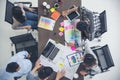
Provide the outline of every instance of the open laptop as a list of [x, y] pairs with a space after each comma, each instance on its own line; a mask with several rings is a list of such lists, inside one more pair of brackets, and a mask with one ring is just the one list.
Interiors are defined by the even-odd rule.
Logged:
[[59, 51], [59, 49], [52, 43], [50, 42], [49, 41], [42, 52], [42, 55], [51, 60], [53, 60]]

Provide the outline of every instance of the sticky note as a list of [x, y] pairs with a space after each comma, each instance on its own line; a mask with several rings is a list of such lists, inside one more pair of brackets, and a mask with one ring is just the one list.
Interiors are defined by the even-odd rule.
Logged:
[[65, 67], [64, 66], [64, 63], [62, 62], [61, 62], [57, 65], [61, 68]]
[[52, 19], [57, 20], [60, 16], [61, 15], [60, 12], [56, 11], [54, 11], [51, 16]]
[[63, 32], [64, 30], [63, 26], [62, 28], [61, 26], [59, 29], [60, 32]]
[[74, 50], [72, 51], [76, 50], [76, 47], [75, 46], [71, 46], [71, 50]]
[[61, 21], [60, 26], [64, 26], [64, 22], [62, 22]]
[[63, 32], [59, 32], [59, 35], [60, 37], [63, 36]]
[[51, 8], [50, 11], [53, 13], [55, 10], [55, 8]]
[[68, 27], [66, 26], [63, 27], [65, 28], [63, 29], [68, 30]]

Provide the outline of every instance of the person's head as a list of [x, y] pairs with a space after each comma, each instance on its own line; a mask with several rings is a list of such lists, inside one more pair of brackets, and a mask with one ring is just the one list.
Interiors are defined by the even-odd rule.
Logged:
[[53, 69], [50, 67], [43, 67], [39, 69], [38, 74], [38, 75], [40, 79], [46, 79], [53, 73]]
[[12, 9], [12, 14], [15, 19], [22, 23], [25, 21], [25, 16], [23, 16], [23, 14], [22, 9], [18, 6], [14, 6]]
[[79, 23], [78, 21], [76, 28], [80, 31], [81, 31], [83, 39], [84, 38], [88, 38], [89, 34], [89, 26], [85, 21], [81, 21]]
[[92, 54], [87, 54], [84, 56], [84, 60], [83, 61], [86, 67], [92, 67], [96, 64], [96, 60]]
[[12, 73], [19, 71], [20, 67], [16, 62], [12, 62], [8, 64], [7, 63], [6, 71]]
[[85, 22], [89, 25], [90, 24], [90, 20], [87, 18], [82, 19], [85, 21], [83, 22]]

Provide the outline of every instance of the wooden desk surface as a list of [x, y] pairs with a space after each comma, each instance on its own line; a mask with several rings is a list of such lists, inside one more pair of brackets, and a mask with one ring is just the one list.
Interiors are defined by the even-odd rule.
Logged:
[[[46, 30], [41, 28], [38, 29], [38, 55], [40, 55], [44, 48], [46, 43], [48, 40], [50, 38], [62, 44], [65, 44], [65, 40], [63, 35], [61, 38], [58, 34], [59, 32], [58, 28], [60, 27], [60, 22], [61, 22], [65, 19], [67, 19], [61, 15], [58, 19], [55, 24], [54, 29], [53, 31]], [[63, 12], [61, 11], [67, 10], [69, 8], [71, 8], [69, 7], [73, 5], [80, 6], [81, 6], [81, 0], [62, 0], [64, 1], [62, 5], [61, 4], [57, 10], [58, 11], [61, 13]], [[43, 14], [43, 7], [42, 3], [46, 1], [49, 5], [50, 4], [51, 7], [53, 7], [56, 0], [38, 0], [38, 9], [39, 19]], [[72, 79], [75, 80], [83, 80], [83, 77], [82, 77], [78, 79]], [[50, 18], [51, 13], [50, 13], [46, 16]], [[64, 77], [65, 78], [60, 79], [63, 80], [70, 80], [68, 79]], [[55, 76], [55, 73], [53, 73], [52, 78], [56, 77]], [[49, 80], [53, 80], [55, 79], [51, 79]]]
[[[65, 44], [65, 40], [63, 35], [61, 38], [58, 34], [59, 32], [58, 28], [60, 27], [60, 22], [62, 22], [65, 18], [61, 15], [58, 19], [55, 24], [54, 29], [53, 31], [46, 30], [41, 28], [38, 29], [38, 41], [39, 39], [38, 44], [38, 55], [40, 55], [43, 50], [45, 45], [49, 38], [50, 38], [62, 44]], [[81, 0], [64, 0], [63, 4], [61, 5], [60, 6], [57, 10], [58, 11], [61, 13], [62, 11], [67, 10], [70, 6], [74, 5], [79, 6], [81, 5]], [[39, 19], [43, 14], [43, 7], [42, 3], [45, 1], [49, 4], [50, 4], [51, 8], [53, 6], [56, 0], [42, 0], [38, 0], [38, 7]], [[49, 13], [47, 17], [51, 18], [50, 17], [51, 13], [50, 14]]]

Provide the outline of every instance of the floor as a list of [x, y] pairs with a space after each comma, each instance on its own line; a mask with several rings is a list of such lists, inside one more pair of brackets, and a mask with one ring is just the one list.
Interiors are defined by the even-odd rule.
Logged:
[[[110, 70], [110, 71], [103, 73], [97, 75], [92, 78], [91, 80], [119, 80], [120, 78], [119, 74], [120, 72], [120, 64], [119, 55], [120, 57], [119, 50], [120, 52], [119, 47], [118, 43], [119, 44], [120, 44], [120, 40], [119, 29], [120, 31], [119, 23], [120, 15], [119, 17], [120, 11], [118, 6], [120, 5], [120, 0], [82, 0], [82, 6], [84, 6], [89, 9], [93, 11], [102, 12], [104, 10], [106, 10], [107, 14], [107, 23], [108, 29], [107, 33], [103, 34], [101, 38], [101, 42], [98, 44], [101, 45], [108, 44], [115, 64], [115, 67], [112, 67]], [[0, 40], [0, 52], [1, 50], [0, 57], [0, 67], [1, 67], [8, 62], [11, 56], [11, 52], [12, 48], [11, 46], [11, 42], [9, 38], [9, 37], [17, 35], [28, 32], [25, 30], [12, 30], [11, 25], [4, 21], [5, 12], [5, 8], [6, 0], [0, 0], [0, 12], [1, 10], [0, 17], [0, 37], [1, 35]], [[33, 2], [33, 6], [37, 6], [37, 0], [20, 0], [18, 1], [31, 1]], [[31, 33], [35, 36], [33, 37], [37, 37], [37, 32], [35, 31]], [[11, 0], [9, 1], [14, 2], [15, 0]], [[23, 77], [21, 80], [25, 80]], [[16, 0], [17, 2], [18, 0]]]

